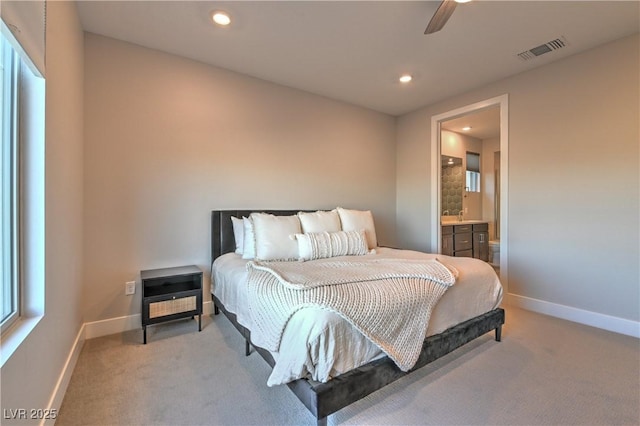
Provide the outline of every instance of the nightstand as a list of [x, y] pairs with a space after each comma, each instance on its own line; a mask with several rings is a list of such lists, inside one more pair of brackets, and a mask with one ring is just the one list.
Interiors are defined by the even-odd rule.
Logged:
[[187, 266], [148, 270], [141, 271], [142, 295], [142, 310], [141, 319], [143, 331], [143, 340], [145, 345], [147, 340], [146, 331], [147, 326], [167, 321], [198, 315], [198, 330], [201, 331], [202, 302], [202, 272], [197, 266]]

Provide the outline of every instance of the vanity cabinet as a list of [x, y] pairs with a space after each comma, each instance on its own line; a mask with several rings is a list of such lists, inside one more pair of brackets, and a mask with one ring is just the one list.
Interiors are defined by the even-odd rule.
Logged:
[[450, 226], [442, 226], [442, 247], [441, 251], [443, 255], [453, 256], [454, 251], [453, 238], [453, 226], [449, 225]]
[[459, 225], [448, 225], [442, 226], [442, 253], [449, 256], [466, 257], [473, 257], [473, 250], [472, 225], [468, 224], [461, 224]]
[[478, 224], [472, 224], [473, 236], [473, 257], [488, 262], [489, 256], [489, 246], [488, 227], [488, 223], [482, 223]]
[[459, 257], [473, 257], [473, 251], [472, 225], [468, 224], [461, 225], [454, 225], [454, 256]]
[[489, 245], [488, 244], [488, 223], [477, 223], [475, 224], [470, 224], [448, 225], [442, 226], [442, 254], [450, 256], [463, 257], [474, 257], [488, 262]]

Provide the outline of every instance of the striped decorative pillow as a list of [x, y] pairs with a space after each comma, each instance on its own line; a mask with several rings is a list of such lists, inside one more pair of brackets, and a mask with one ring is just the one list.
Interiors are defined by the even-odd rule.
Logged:
[[298, 244], [299, 260], [311, 260], [349, 255], [362, 255], [367, 254], [368, 250], [366, 235], [364, 230], [354, 231], [320, 232], [316, 233], [295, 234]]

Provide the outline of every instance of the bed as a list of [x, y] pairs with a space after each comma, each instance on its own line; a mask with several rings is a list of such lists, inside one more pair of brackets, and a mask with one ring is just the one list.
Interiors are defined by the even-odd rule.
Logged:
[[[446, 292], [435, 306], [424, 341], [420, 346], [416, 364], [406, 372], [399, 368], [397, 363], [336, 315], [324, 312], [320, 321], [328, 321], [331, 325], [319, 332], [323, 339], [313, 339], [313, 346], [296, 350], [292, 339], [287, 338], [288, 329], [296, 329], [288, 334], [304, 335], [313, 332], [314, 320], [308, 320], [314, 309], [301, 310], [291, 317], [285, 329], [281, 349], [276, 353], [253, 343], [258, 337], [255, 332], [252, 340], [251, 325], [244, 307], [242, 283], [246, 282], [247, 261], [237, 254], [232, 218], [249, 217], [253, 211], [275, 216], [293, 216], [300, 210], [214, 210], [211, 217], [212, 295], [215, 316], [223, 312], [245, 339], [245, 354], [250, 355], [252, 346], [273, 368], [269, 385], [286, 384], [317, 419], [318, 424], [326, 424], [327, 416], [337, 411], [488, 332], [495, 331], [495, 340], [500, 341], [505, 315], [499, 305], [502, 299], [502, 289], [492, 269], [473, 259], [450, 258], [440, 255], [436, 256], [455, 267], [451, 269], [461, 272], [455, 285]], [[325, 356], [326, 344], [317, 344], [328, 339], [323, 333], [337, 333], [348, 336], [347, 342], [360, 353], [335, 362], [333, 353]], [[436, 255], [378, 247], [373, 255], [369, 253], [364, 257], [380, 258], [411, 257], [417, 259], [432, 259]], [[298, 358], [295, 352], [316, 354], [312, 361]], [[481, 293], [475, 290], [474, 280], [483, 283]], [[333, 358], [330, 366], [317, 361]], [[294, 355], [288, 355], [286, 348], [290, 346]], [[482, 293], [490, 294], [485, 298]]]

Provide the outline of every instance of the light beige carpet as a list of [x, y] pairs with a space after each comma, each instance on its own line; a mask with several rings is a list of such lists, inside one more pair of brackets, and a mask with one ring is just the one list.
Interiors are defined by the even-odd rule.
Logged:
[[[500, 343], [494, 341], [491, 333], [329, 417], [328, 424], [421, 424], [444, 425], [497, 424], [520, 425], [640, 425], [640, 340], [513, 308], [507, 308], [507, 320]], [[243, 340], [226, 318], [221, 316], [203, 318], [203, 331], [198, 333], [195, 321], [185, 320], [148, 328], [148, 345], [142, 345], [141, 330], [89, 340], [85, 343], [61, 408], [56, 425], [247, 425], [314, 424], [315, 420], [285, 385], [271, 389], [266, 386], [269, 367], [256, 352], [245, 358]]]

